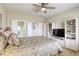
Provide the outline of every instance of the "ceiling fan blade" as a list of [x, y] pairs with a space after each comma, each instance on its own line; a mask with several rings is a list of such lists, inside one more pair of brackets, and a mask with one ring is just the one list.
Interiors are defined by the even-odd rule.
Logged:
[[46, 7], [44, 8], [51, 9], [55, 9], [57, 7]]
[[41, 3], [41, 5], [39, 6], [44, 7], [48, 5], [48, 3], [47, 3]]
[[45, 9], [44, 13], [46, 14], [47, 12]]
[[47, 6], [48, 4], [49, 3], [44, 3], [44, 6]]
[[37, 12], [41, 10], [42, 9], [39, 9], [35, 10], [35, 12]]
[[40, 7], [39, 5], [33, 4], [33, 6]]

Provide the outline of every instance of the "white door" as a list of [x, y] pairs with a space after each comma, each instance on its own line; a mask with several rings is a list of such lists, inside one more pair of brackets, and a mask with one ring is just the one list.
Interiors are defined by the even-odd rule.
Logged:
[[12, 20], [11, 27], [12, 31], [17, 34], [17, 21], [16, 20]]
[[37, 30], [38, 34], [37, 32], [38, 36], [42, 36], [43, 34], [43, 29], [44, 31], [43, 26], [43, 24], [42, 23], [38, 23], [38, 26]]
[[69, 44], [69, 48], [76, 51], [76, 40], [70, 39]]
[[27, 35], [28, 37], [35, 36], [42, 36], [43, 34], [43, 32], [42, 23], [38, 23], [28, 22], [27, 25]]
[[32, 32], [33, 36], [42, 36], [43, 34], [43, 24], [41, 23], [34, 23], [32, 24], [33, 28], [32, 26]]
[[43, 30], [42, 28], [44, 37], [46, 37], [46, 33], [47, 35], [46, 30], [46, 23], [43, 24]]
[[38, 36], [38, 23], [32, 23], [32, 32], [33, 36]]
[[28, 22], [27, 25], [27, 36], [30, 37], [32, 36], [32, 22]]

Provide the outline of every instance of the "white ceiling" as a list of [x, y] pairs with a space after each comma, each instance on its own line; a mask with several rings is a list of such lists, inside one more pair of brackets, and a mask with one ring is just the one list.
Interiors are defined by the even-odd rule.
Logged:
[[35, 12], [33, 8], [33, 3], [6, 3], [4, 4], [8, 11], [9, 10], [13, 10], [25, 13], [29, 15], [34, 15], [41, 16], [48, 17], [58, 14], [58, 13], [66, 11], [75, 7], [79, 6], [79, 4], [77, 3], [49, 3], [48, 7], [49, 6], [53, 7], [53, 6], [57, 8], [53, 10], [54, 9], [47, 10], [47, 13], [46, 14], [42, 12]]

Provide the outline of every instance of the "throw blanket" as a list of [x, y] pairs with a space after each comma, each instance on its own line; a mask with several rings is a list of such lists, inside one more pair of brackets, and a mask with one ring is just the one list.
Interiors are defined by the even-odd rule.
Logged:
[[62, 49], [59, 43], [55, 40], [49, 38], [43, 37], [26, 37], [24, 38], [20, 38], [21, 42], [21, 45], [19, 47], [15, 46], [11, 47], [13, 46], [7, 46], [5, 50], [4, 51], [3, 57], [4, 56], [40, 56], [45, 54], [51, 51], [54, 51], [52, 52], [57, 51], [62, 51]]

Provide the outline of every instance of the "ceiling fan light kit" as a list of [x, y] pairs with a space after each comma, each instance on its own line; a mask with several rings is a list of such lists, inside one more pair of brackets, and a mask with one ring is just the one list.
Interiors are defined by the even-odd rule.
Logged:
[[[47, 13], [47, 9], [55, 9], [55, 7], [52, 7], [48, 6], [48, 3], [41, 3], [40, 5], [34, 4], [32, 5], [38, 8], [36, 9], [38, 10], [35, 10], [36, 12], [41, 11], [45, 13]], [[39, 11], [38, 9], [39, 7], [40, 9]]]
[[45, 11], [47, 9], [43, 7], [42, 9], [41, 7], [41, 11]]

